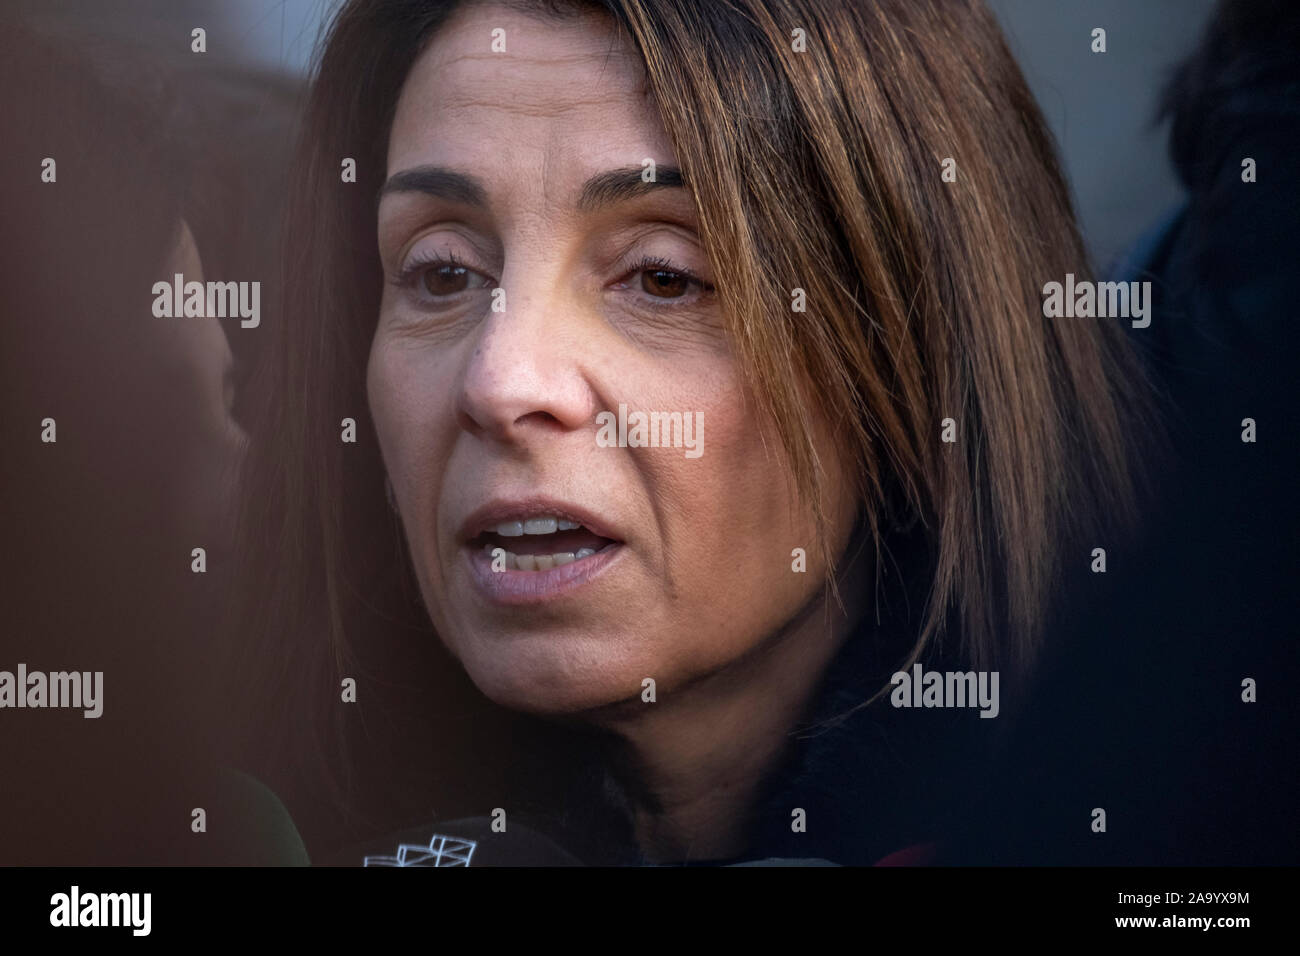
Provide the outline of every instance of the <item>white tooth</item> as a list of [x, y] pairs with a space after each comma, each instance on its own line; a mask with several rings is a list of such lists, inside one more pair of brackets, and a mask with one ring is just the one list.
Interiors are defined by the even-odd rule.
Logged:
[[532, 555], [516, 555], [517, 569], [523, 571], [532, 571], [536, 570], [536, 558]]
[[505, 537], [510, 537], [521, 536], [525, 533], [523, 523], [518, 521], [504, 522], [496, 526], [495, 532], [499, 535]]
[[575, 530], [581, 527], [579, 523], [562, 519], [558, 519], [558, 530], [562, 531], [569, 530]]
[[553, 517], [546, 517], [542, 518], [535, 518], [526, 520], [523, 524], [523, 530], [525, 534], [536, 535], [552, 534], [556, 532], [557, 528], [557, 519]]
[[554, 560], [552, 555], [535, 555], [535, 562], [536, 570], [541, 571], [548, 571], [552, 569], [554, 565]]
[[575, 559], [580, 560], [595, 554], [595, 550], [590, 548], [581, 548], [576, 552]]
[[518, 557], [516, 554], [506, 551], [505, 566], [507, 570], [519, 570], [518, 563]]
[[570, 551], [565, 553], [557, 553], [552, 556], [554, 561], [554, 566], [557, 567], [570, 563], [576, 560], [576, 555]]

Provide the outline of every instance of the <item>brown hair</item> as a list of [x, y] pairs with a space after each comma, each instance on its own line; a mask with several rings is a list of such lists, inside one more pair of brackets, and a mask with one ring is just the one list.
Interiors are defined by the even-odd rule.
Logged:
[[[644, 60], [647, 81], [698, 207], [702, 241], [718, 271], [717, 289], [754, 395], [772, 419], [798, 489], [812, 506], [826, 541], [826, 469], [811, 439], [816, 415], [826, 416], [842, 437], [866, 523], [879, 553], [892, 529], [921, 522], [933, 580], [911, 657], [952, 623], [973, 666], [1024, 669], [1033, 661], [1058, 564], [1059, 543], [1093, 524], [1098, 501], [1119, 514], [1131, 507], [1133, 486], [1125, 423], [1141, 413], [1139, 373], [1113, 320], [1045, 319], [1039, 291], [1046, 282], [1090, 273], [1049, 133], [992, 16], [977, 0], [719, 0], [608, 0], [576, 4], [513, 2], [551, 16], [594, 8], [609, 14]], [[255, 434], [245, 555], [257, 587], [246, 624], [274, 640], [288, 634], [308, 645], [277, 656], [255, 650], [248, 664], [305, 687], [321, 701], [337, 700], [338, 680], [383, 656], [438, 643], [408, 581], [401, 533], [386, 510], [379, 448], [366, 428], [365, 367], [383, 279], [376, 252], [374, 198], [383, 181], [387, 136], [399, 90], [423, 45], [459, 4], [417, 0], [351, 0], [334, 20], [308, 105], [288, 223], [284, 306], [266, 376], [268, 418]], [[429, 659], [405, 672], [426, 690], [439, 680], [465, 685]], [[358, 444], [340, 444], [337, 427], [343, 416], [357, 420]], [[357, 185], [339, 183], [341, 158], [356, 158]], [[956, 422], [957, 442], [939, 441], [944, 418]], [[806, 290], [807, 312], [790, 308], [794, 288]], [[279, 720], [311, 719], [287, 701]], [[956, 181], [940, 177], [945, 158], [955, 159]], [[346, 738], [340, 716], [318, 725]]]

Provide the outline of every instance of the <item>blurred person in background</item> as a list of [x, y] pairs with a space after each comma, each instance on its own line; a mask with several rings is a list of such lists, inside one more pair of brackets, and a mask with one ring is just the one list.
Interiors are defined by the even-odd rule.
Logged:
[[[4, 375], [3, 439], [4, 577], [0, 670], [103, 672], [102, 716], [87, 720], [79, 710], [5, 709], [0, 718], [0, 863], [107, 864], [218, 859], [241, 851], [230, 839], [233, 796], [208, 774], [229, 717], [210, 705], [220, 612], [229, 600], [231, 488], [247, 439], [235, 416], [235, 366], [228, 333], [247, 332], [236, 320], [155, 316], [153, 286], [181, 272], [187, 281], [273, 279], [269, 252], [276, 233], [281, 147], [292, 125], [292, 87], [219, 75], [181, 83], [164, 47], [121, 48], [86, 35], [69, 36], [36, 17], [6, 16], [0, 37], [3, 221], [0, 226], [0, 261], [6, 292], [0, 329]], [[192, 829], [194, 808], [205, 808], [225, 837], [209, 840]], [[206, 550], [206, 572], [192, 571], [194, 548]]]

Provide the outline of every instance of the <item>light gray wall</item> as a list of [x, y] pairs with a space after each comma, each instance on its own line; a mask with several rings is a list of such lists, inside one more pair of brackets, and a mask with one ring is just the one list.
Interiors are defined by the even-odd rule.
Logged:
[[[1212, 0], [986, 0], [1002, 22], [1007, 37], [1058, 141], [1075, 194], [1084, 235], [1100, 268], [1121, 252], [1147, 224], [1177, 201], [1180, 191], [1167, 157], [1166, 127], [1151, 127], [1158, 97], [1172, 66], [1192, 49], [1213, 5]], [[1107, 30], [1107, 53], [1091, 53], [1091, 32], [1095, 26]]]
[[340, 4], [340, 0], [222, 0], [215, 5], [209, 0], [183, 0], [198, 8], [215, 8], [230, 27], [245, 56], [260, 65], [305, 73], [320, 32], [327, 25], [329, 17]]
[[[1104, 267], [1151, 221], [1176, 201], [1180, 192], [1166, 157], [1164, 130], [1151, 127], [1157, 97], [1171, 66], [1191, 49], [1209, 13], [1213, 0], [987, 0], [1003, 25], [1011, 45], [1057, 139], [1074, 189], [1084, 233], [1098, 265]], [[198, 0], [170, 0], [192, 16], [219, 17], [232, 45], [251, 62], [296, 71], [305, 70], [319, 31], [339, 0], [227, 0], [215, 6]], [[1107, 53], [1091, 53], [1091, 31], [1096, 26], [1107, 30]]]

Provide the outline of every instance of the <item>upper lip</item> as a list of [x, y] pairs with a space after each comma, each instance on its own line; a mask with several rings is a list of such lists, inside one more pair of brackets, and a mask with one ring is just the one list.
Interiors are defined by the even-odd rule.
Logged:
[[605, 519], [578, 505], [543, 496], [530, 496], [522, 499], [496, 498], [474, 510], [460, 525], [458, 536], [462, 542], [468, 542], [504, 522], [519, 521], [534, 517], [551, 516], [576, 522], [598, 536], [620, 542], [624, 540], [620, 533]]

